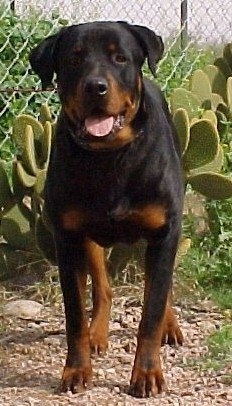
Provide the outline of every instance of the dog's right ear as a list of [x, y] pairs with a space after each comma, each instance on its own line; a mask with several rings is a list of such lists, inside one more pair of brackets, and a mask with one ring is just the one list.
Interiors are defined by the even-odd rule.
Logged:
[[39, 77], [40, 77], [42, 85], [42, 90], [46, 90], [46, 89], [52, 82], [55, 70], [55, 48], [59, 37], [62, 30], [60, 32], [54, 35], [48, 37], [32, 50], [29, 56], [29, 60], [32, 68]]

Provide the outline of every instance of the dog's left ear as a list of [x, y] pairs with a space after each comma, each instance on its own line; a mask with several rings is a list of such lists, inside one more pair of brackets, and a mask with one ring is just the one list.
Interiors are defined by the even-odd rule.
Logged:
[[46, 89], [52, 82], [55, 71], [55, 49], [59, 39], [63, 33], [67, 29], [64, 27], [56, 34], [50, 36], [46, 38], [30, 52], [29, 56], [29, 60], [32, 67], [36, 74], [40, 77], [42, 85], [42, 90], [46, 90]]
[[143, 50], [145, 57], [148, 61], [149, 68], [155, 77], [156, 71], [156, 64], [161, 58], [163, 54], [164, 49], [164, 45], [161, 37], [157, 35], [150, 29], [146, 27], [138, 25], [132, 25], [125, 22], [119, 22], [122, 24], [132, 33], [140, 44]]

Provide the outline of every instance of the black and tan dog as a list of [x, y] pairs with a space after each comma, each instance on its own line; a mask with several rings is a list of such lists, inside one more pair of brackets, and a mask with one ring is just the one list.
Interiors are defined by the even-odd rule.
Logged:
[[[165, 385], [160, 363], [159, 351], [162, 341], [182, 344], [182, 335], [171, 306], [171, 294], [173, 266], [180, 233], [183, 193], [178, 144], [166, 103], [159, 89], [151, 82], [142, 78], [141, 68], [146, 58], [150, 69], [154, 74], [157, 61], [162, 57], [163, 45], [161, 38], [147, 28], [122, 22], [94, 22], [64, 28], [57, 34], [47, 38], [31, 52], [30, 61], [33, 69], [41, 77], [43, 89], [52, 82], [55, 73], [62, 107], [57, 126], [55, 140], [46, 182], [45, 203], [48, 214], [53, 225], [61, 283], [65, 306], [68, 353], [61, 384], [61, 391], [80, 391], [90, 386], [92, 375], [90, 356], [91, 350], [100, 353], [107, 349], [108, 325], [111, 303], [111, 292], [106, 273], [103, 247], [108, 247], [117, 242], [132, 243], [141, 238], [146, 239], [144, 308], [139, 328], [137, 349], [130, 384], [130, 394], [140, 397], [151, 396], [162, 391]], [[86, 278], [88, 270], [92, 277], [93, 301], [92, 321], [89, 327], [85, 309]]]

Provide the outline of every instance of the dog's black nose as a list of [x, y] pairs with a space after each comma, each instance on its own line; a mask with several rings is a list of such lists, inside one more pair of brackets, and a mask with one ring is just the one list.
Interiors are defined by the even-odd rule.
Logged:
[[107, 93], [108, 89], [108, 84], [105, 78], [101, 77], [90, 77], [86, 80], [84, 88], [85, 92], [90, 94], [93, 95], [103, 96]]

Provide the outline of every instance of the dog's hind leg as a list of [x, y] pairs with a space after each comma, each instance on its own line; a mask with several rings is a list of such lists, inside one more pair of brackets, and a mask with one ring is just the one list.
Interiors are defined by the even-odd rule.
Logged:
[[162, 345], [166, 344], [166, 343], [172, 346], [178, 345], [182, 345], [183, 343], [183, 335], [179, 326], [178, 323], [175, 313], [172, 306], [172, 294], [171, 290], [170, 290], [168, 299], [165, 312], [163, 327]]

